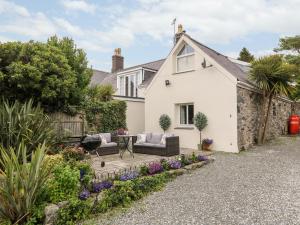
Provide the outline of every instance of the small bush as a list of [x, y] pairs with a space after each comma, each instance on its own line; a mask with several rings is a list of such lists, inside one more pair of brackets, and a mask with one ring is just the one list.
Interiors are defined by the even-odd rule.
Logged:
[[70, 198], [69, 204], [65, 207], [64, 207], [59, 210], [58, 217], [56, 223], [58, 225], [75, 224], [76, 221], [86, 219], [90, 215], [92, 203], [91, 201], [83, 201], [79, 200], [76, 198], [72, 198], [71, 200]]
[[79, 174], [79, 170], [76, 168], [71, 168], [70, 165], [64, 164], [63, 165], [59, 165], [54, 168], [53, 170], [52, 177], [46, 181], [46, 188], [44, 193], [46, 194], [46, 201], [47, 201], [55, 203], [62, 201], [67, 200], [71, 197], [77, 196], [80, 186]]
[[51, 170], [57, 165], [62, 164], [64, 159], [62, 155], [61, 154], [57, 154], [55, 155], [46, 155], [45, 158], [45, 166], [50, 170]]
[[147, 166], [145, 165], [144, 165], [140, 167], [140, 174], [144, 176], [148, 175], [149, 171]]
[[148, 169], [149, 174], [152, 174], [150, 175], [154, 174], [159, 173], [163, 171], [163, 167], [162, 167], [161, 163], [157, 162], [153, 162], [149, 164]]
[[140, 174], [136, 171], [131, 171], [129, 172], [128, 172], [124, 174], [121, 175], [120, 178], [121, 181], [124, 181], [136, 179], [139, 175]]
[[163, 130], [164, 132], [169, 129], [169, 128], [171, 124], [171, 120], [169, 116], [165, 114], [164, 114], [160, 116], [159, 122], [160, 126]]
[[83, 160], [85, 155], [84, 152], [83, 148], [79, 147], [75, 147], [69, 146], [70, 147], [66, 147], [62, 152], [62, 154], [64, 158], [64, 160], [68, 161], [73, 160], [77, 160], [75, 161], [82, 160]]

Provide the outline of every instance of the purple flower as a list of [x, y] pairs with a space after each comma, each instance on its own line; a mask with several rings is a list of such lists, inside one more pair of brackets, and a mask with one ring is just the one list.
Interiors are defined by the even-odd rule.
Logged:
[[203, 144], [210, 145], [213, 143], [213, 139], [207, 139], [209, 138], [205, 139], [202, 141]]
[[111, 183], [113, 182], [107, 181], [101, 181], [103, 182], [93, 183], [93, 191], [94, 193], [98, 193], [102, 191], [103, 189], [107, 189], [111, 188], [113, 184]]
[[120, 179], [121, 181], [132, 180], [138, 177], [139, 175], [140, 174], [136, 171], [132, 171], [128, 172], [120, 176]]
[[198, 161], [208, 161], [208, 160], [207, 156], [203, 155], [198, 155], [197, 157]]
[[161, 163], [157, 162], [153, 162], [149, 164], [148, 168], [149, 174], [152, 174], [150, 175], [161, 172], [163, 171], [163, 165], [162, 167]]
[[173, 160], [169, 162], [170, 168], [173, 169], [177, 169], [181, 168], [181, 162], [179, 161]]
[[79, 195], [79, 199], [81, 200], [85, 200], [89, 198], [90, 194], [90, 192], [86, 189], [84, 189]]

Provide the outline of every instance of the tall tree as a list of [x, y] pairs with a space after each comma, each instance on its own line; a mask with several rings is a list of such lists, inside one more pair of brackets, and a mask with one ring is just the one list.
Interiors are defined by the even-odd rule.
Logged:
[[238, 60], [240, 60], [246, 62], [250, 62], [254, 60], [255, 59], [254, 57], [247, 48], [244, 47], [244, 49], [243, 47], [239, 54]]
[[59, 40], [57, 36], [49, 39], [48, 43], [44, 43], [31, 41], [23, 43], [19, 42], [11, 42], [0, 44], [0, 96], [6, 98], [10, 101], [18, 100], [24, 102], [31, 98], [36, 102], [40, 102], [42, 107], [49, 111], [53, 111], [60, 110], [69, 105], [78, 105], [82, 101], [84, 92], [89, 82], [92, 72], [87, 66], [87, 62], [85, 54], [82, 50], [76, 48], [72, 40], [67, 38]]
[[279, 47], [274, 49], [275, 52], [280, 52], [284, 54], [285, 55], [285, 59], [290, 63], [296, 65], [298, 68], [298, 73], [296, 76], [296, 86], [295, 90], [291, 95], [290, 97], [295, 100], [300, 98], [300, 35], [295, 35], [297, 36], [289, 37], [285, 37], [280, 39], [279, 42]]
[[250, 78], [262, 92], [262, 105], [259, 122], [258, 142], [259, 144], [264, 143], [269, 120], [269, 116], [272, 102], [273, 98], [279, 95], [283, 95], [288, 96], [292, 89], [291, 85], [293, 81], [295, 72], [297, 74], [297, 66], [287, 63], [281, 55], [270, 55], [258, 59], [252, 62], [250, 74]]

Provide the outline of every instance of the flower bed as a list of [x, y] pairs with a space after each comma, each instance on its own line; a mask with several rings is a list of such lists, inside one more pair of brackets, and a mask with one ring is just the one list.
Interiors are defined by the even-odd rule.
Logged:
[[[41, 201], [32, 215], [28, 224], [41, 224], [45, 218], [44, 213], [45, 205], [51, 203], [50, 205], [56, 204], [58, 209], [53, 217], [55, 220], [55, 224], [74, 224], [78, 221], [86, 219], [98, 213], [104, 213], [118, 207], [128, 207], [132, 202], [142, 198], [152, 192], [160, 190], [168, 182], [191, 169], [197, 168], [208, 162], [208, 157], [193, 154], [189, 156], [185, 155], [181, 155], [173, 159], [163, 159], [142, 166], [137, 169], [125, 172], [107, 180], [100, 181], [96, 181], [92, 179], [94, 171], [90, 168], [88, 164], [81, 161], [65, 161], [65, 158], [54, 156], [55, 160], [49, 160], [50, 164], [54, 169], [51, 177], [46, 183], [46, 187], [43, 195], [39, 198]], [[65, 204], [61, 204], [62, 200]]]
[[[79, 196], [80, 201], [73, 201], [64, 208], [59, 211], [57, 224], [63, 224], [75, 222], [75, 221], [87, 218], [91, 214], [103, 213], [117, 207], [125, 207], [130, 205], [134, 201], [140, 199], [151, 192], [160, 190], [167, 182], [173, 179], [177, 176], [183, 174], [185, 170], [185, 166], [202, 162], [208, 162], [209, 159], [205, 156], [197, 155], [194, 154], [190, 156], [182, 155], [171, 160], [163, 159], [158, 162], [152, 162], [147, 165], [142, 166], [137, 170], [128, 171], [118, 176], [114, 179], [99, 182], [95, 182], [90, 185], [84, 187], [80, 193]], [[85, 214], [80, 214], [76, 213], [72, 214], [74, 206], [75, 202], [77, 204], [80, 209], [84, 203], [85, 206]]]

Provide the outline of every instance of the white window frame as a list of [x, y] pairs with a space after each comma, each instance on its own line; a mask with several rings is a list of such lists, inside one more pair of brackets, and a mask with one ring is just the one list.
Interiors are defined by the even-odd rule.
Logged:
[[[127, 97], [139, 97], [138, 85], [138, 79], [139, 73], [129, 73], [131, 74], [126, 74], [118, 75], [118, 80], [119, 84], [118, 85], [119, 89], [118, 91], [119, 95]], [[134, 85], [133, 94], [133, 96], [129, 95], [131, 94], [131, 78], [133, 79], [132, 81]], [[126, 96], [126, 77], [128, 80], [128, 86], [127, 88], [128, 96]], [[123, 78], [123, 85], [122, 84], [121, 86], [121, 81]], [[121, 89], [122, 85], [124, 89], [125, 90], [121, 90]]]
[[[193, 68], [181, 71], [178, 71], [178, 59], [186, 57], [193, 56], [195, 57], [195, 51], [191, 53], [183, 54], [185, 55], [180, 55], [180, 56], [178, 55], [180, 51], [181, 51], [184, 46], [187, 45], [186, 43], [185, 45], [184, 44], [178, 53], [177, 52], [176, 59], [176, 73], [181, 73], [191, 71], [195, 70], [194, 69], [194, 67], [195, 65], [192, 66]], [[194, 58], [194, 62], [195, 64], [195, 60]]]
[[[188, 110], [189, 112], [189, 106], [193, 106], [193, 111], [194, 111], [194, 105], [193, 103], [187, 103], [185, 104], [179, 104], [179, 125], [182, 126], [186, 127], [187, 126], [189, 127], [194, 125], [194, 121], [190, 124], [188, 123], [189, 119], [189, 115]], [[181, 121], [181, 107], [183, 106], [187, 106], [186, 109], [186, 119], [187, 123], [186, 124], [182, 124]], [[194, 112], [193, 113], [193, 117], [195, 116], [195, 112]]]

